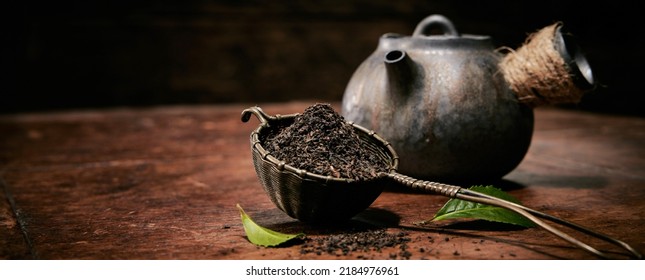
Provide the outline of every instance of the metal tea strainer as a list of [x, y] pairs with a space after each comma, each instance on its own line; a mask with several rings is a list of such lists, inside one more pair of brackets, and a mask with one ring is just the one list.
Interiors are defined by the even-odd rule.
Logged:
[[242, 122], [247, 122], [253, 113], [260, 121], [259, 127], [251, 133], [251, 148], [255, 170], [267, 194], [276, 206], [290, 216], [306, 223], [326, 223], [347, 220], [370, 206], [383, 190], [385, 185], [393, 181], [418, 191], [443, 195], [452, 198], [501, 207], [520, 214], [551, 233], [601, 258], [609, 258], [609, 256], [588, 244], [584, 243], [548, 224], [544, 220], [550, 221], [616, 245], [628, 251], [639, 260], [643, 256], [636, 250], [624, 242], [550, 215], [514, 203], [457, 186], [415, 179], [397, 172], [399, 158], [389, 143], [374, 132], [358, 125], [352, 124], [362, 143], [372, 153], [388, 164], [390, 171], [370, 180], [357, 180], [320, 175], [296, 168], [273, 156], [263, 146], [268, 137], [277, 134], [282, 129], [290, 125], [299, 114], [279, 115], [272, 116], [265, 114], [259, 106], [244, 109], [241, 116]]

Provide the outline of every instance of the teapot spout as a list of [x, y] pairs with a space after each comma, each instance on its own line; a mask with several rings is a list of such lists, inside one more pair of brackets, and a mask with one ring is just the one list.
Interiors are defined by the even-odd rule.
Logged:
[[405, 51], [397, 50], [391, 50], [385, 54], [384, 61], [386, 69], [387, 78], [390, 89], [390, 91], [404, 93], [410, 91], [410, 87], [413, 85], [414, 73], [414, 62], [409, 57]]
[[529, 36], [526, 43], [517, 50], [509, 53], [501, 60], [500, 67], [505, 79], [520, 101], [532, 107], [549, 104], [578, 103], [584, 94], [594, 88], [595, 84], [590, 65], [571, 35], [562, 33], [562, 23], [557, 23], [546, 27]]

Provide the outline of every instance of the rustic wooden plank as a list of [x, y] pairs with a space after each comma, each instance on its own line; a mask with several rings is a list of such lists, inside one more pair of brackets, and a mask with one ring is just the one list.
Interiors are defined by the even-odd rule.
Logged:
[[23, 234], [19, 220], [13, 206], [13, 198], [6, 188], [4, 182], [0, 177], [0, 259], [27, 259], [31, 258], [30, 251], [30, 247]]
[[[11, 195], [15, 208], [24, 217], [24, 231], [33, 246], [27, 246], [6, 196], [2, 197], [0, 221], [3, 227], [0, 256], [4, 258], [79, 259], [451, 259], [591, 259], [595, 258], [540, 229], [520, 229], [473, 221], [454, 221], [426, 224], [417, 223], [431, 217], [447, 199], [440, 196], [412, 193], [392, 185], [365, 211], [347, 223], [322, 227], [303, 224], [287, 216], [273, 205], [264, 192], [253, 169], [248, 137], [259, 121], [240, 122], [240, 112], [250, 104], [233, 104], [196, 107], [171, 107], [140, 110], [120, 109], [96, 111], [8, 115], [0, 117], [0, 164], [4, 193]], [[643, 147], [645, 119], [600, 115], [547, 108], [536, 110], [536, 130], [531, 148], [521, 165], [496, 185], [502, 187], [529, 206], [592, 228], [624, 240], [644, 252], [645, 242], [640, 233], [645, 231], [645, 206], [641, 203], [645, 195], [645, 160]], [[409, 239], [403, 251], [400, 247], [364, 252], [321, 254], [303, 252], [304, 246], [319, 239], [355, 231], [368, 231], [376, 227]], [[260, 225], [286, 232], [306, 232], [309, 241], [282, 248], [264, 248], [253, 245], [246, 240], [235, 204], [239, 202]], [[299, 112], [316, 101], [260, 105], [268, 114], [285, 114]], [[590, 242], [611, 251], [615, 249], [594, 241]]]

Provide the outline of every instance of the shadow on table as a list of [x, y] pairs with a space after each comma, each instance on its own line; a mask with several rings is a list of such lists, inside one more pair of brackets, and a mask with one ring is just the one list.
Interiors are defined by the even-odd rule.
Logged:
[[506, 175], [505, 179], [518, 182], [528, 186], [541, 186], [555, 188], [588, 189], [597, 189], [606, 187], [609, 183], [607, 176], [602, 176], [599, 174], [588, 175], [568, 174], [558, 174], [539, 172], [531, 172], [525, 169], [518, 169]]
[[399, 215], [391, 211], [379, 208], [370, 207], [349, 220], [340, 222], [321, 224], [309, 224], [301, 222], [288, 216], [277, 208], [265, 211], [254, 213], [254, 220], [259, 224], [280, 232], [307, 232], [311, 234], [332, 234], [367, 231], [376, 229], [398, 227], [400, 220]]

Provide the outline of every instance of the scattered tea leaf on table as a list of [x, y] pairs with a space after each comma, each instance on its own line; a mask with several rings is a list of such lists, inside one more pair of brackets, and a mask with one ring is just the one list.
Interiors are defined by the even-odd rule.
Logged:
[[[462, 218], [469, 218], [480, 219], [489, 221], [507, 223], [527, 227], [535, 227], [534, 223], [525, 217], [510, 210], [499, 207], [452, 198], [434, 215], [433, 221]], [[519, 200], [509, 194], [491, 186], [472, 186], [470, 190], [493, 196], [505, 200], [519, 204]]]
[[304, 233], [294, 234], [286, 234], [278, 232], [262, 227], [257, 224], [246, 214], [241, 206], [238, 204], [235, 206], [239, 209], [244, 229], [248, 239], [252, 244], [263, 246], [277, 246], [285, 243], [291, 240], [304, 237]]

